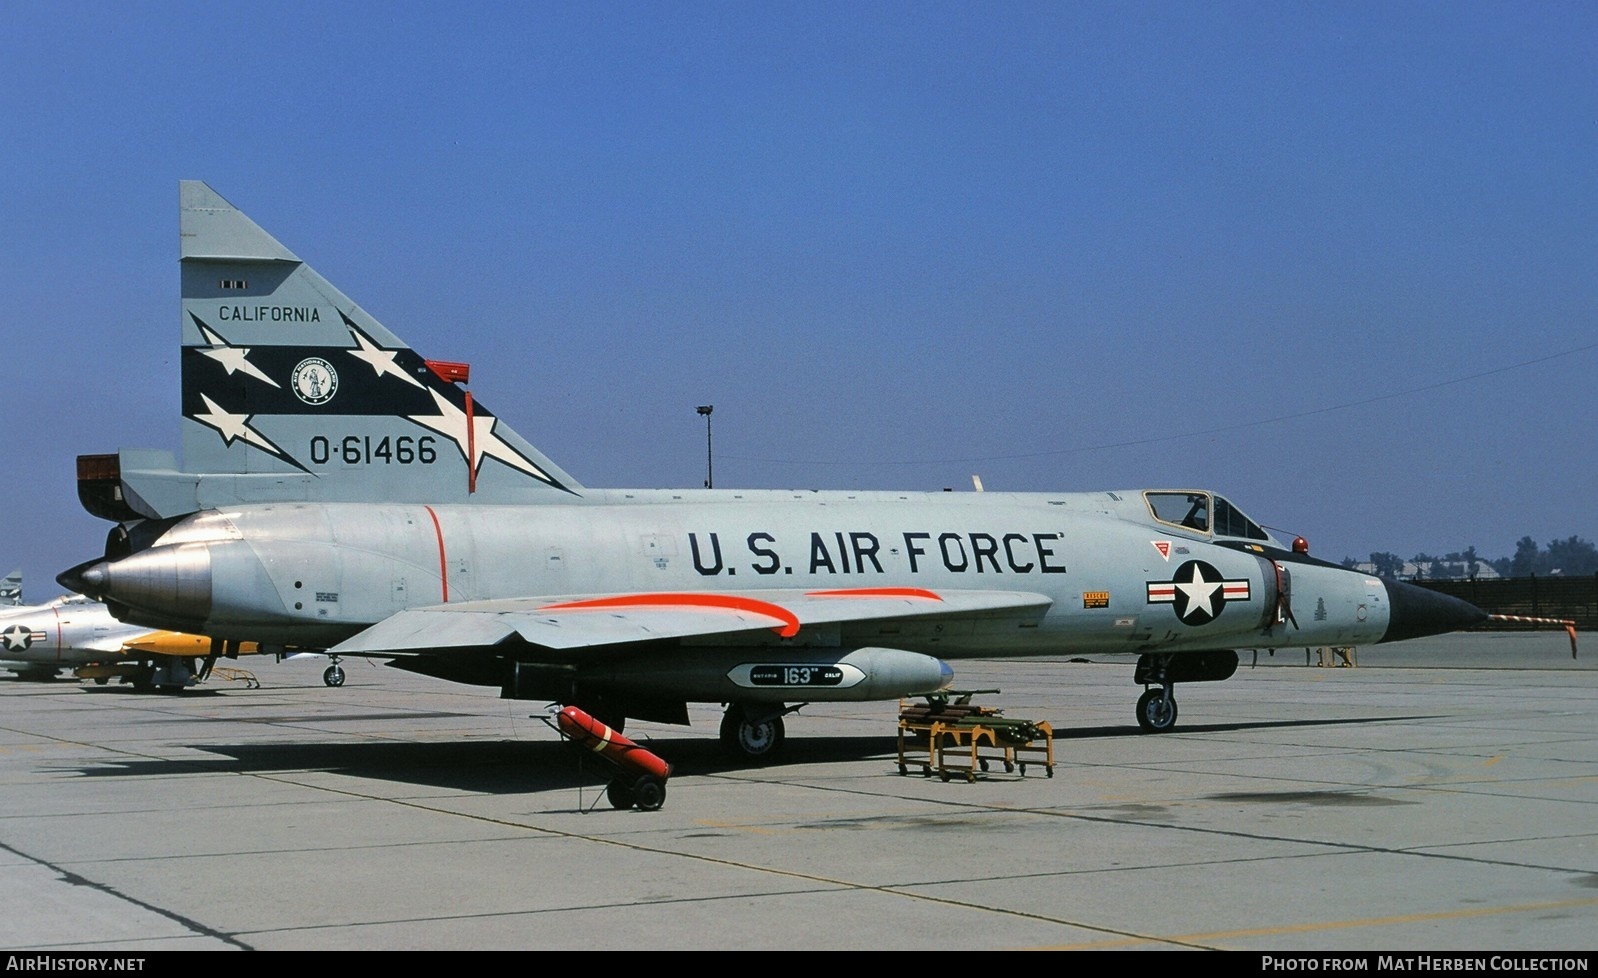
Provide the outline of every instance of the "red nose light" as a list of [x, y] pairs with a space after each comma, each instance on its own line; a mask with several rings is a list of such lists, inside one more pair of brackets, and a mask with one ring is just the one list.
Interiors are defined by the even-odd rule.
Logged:
[[1309, 545], [1306, 538], [1299, 536], [1293, 540], [1292, 548], [1295, 553], [1308, 555], [1309, 550]]

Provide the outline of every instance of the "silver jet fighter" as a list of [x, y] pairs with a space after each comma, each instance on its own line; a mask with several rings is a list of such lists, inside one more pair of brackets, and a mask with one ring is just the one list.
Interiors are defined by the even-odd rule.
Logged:
[[192, 685], [207, 675], [213, 662], [208, 656], [209, 642], [194, 635], [185, 635], [118, 620], [104, 604], [80, 594], [65, 594], [43, 605], [0, 605], [0, 665], [24, 679], [45, 680], [57, 677], [63, 669], [72, 669], [81, 678], [93, 678], [102, 685], [115, 677], [140, 689], [176, 690]]
[[90, 512], [114, 522], [104, 554], [59, 575], [64, 585], [103, 598], [124, 621], [209, 635], [225, 648], [244, 641], [371, 658], [436, 678], [498, 687], [504, 697], [574, 704], [619, 728], [626, 718], [686, 724], [688, 702], [725, 704], [721, 740], [737, 757], [765, 759], [782, 745], [784, 716], [811, 702], [897, 699], [947, 689], [958, 658], [1122, 654], [1136, 659], [1137, 723], [1157, 733], [1175, 725], [1177, 684], [1228, 679], [1243, 648], [1363, 645], [1461, 629], [1486, 617], [1479, 609], [1450, 597], [1338, 567], [1278, 541], [1220, 494], [1197, 488], [1060, 493], [588, 489], [543, 455], [470, 394], [466, 365], [426, 360], [206, 185], [181, 183], [183, 465], [164, 451], [78, 457], [79, 496]]
[[64, 669], [122, 659], [125, 642], [150, 634], [152, 629], [119, 621], [110, 614], [106, 606], [81, 595], [64, 595], [44, 604], [28, 606], [19, 604], [0, 607], [0, 665], [26, 679], [51, 679]]

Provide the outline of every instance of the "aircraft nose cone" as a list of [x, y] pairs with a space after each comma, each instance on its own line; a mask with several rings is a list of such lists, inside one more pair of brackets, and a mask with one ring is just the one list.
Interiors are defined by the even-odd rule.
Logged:
[[58, 575], [57, 581], [70, 590], [166, 621], [202, 623], [209, 615], [212, 607], [212, 561], [209, 548], [203, 543], [156, 547], [113, 560], [88, 561]]
[[109, 577], [105, 563], [99, 560], [91, 560], [57, 574], [56, 581], [70, 592], [96, 597], [107, 582]]
[[1390, 616], [1387, 630], [1380, 642], [1389, 642], [1462, 630], [1486, 620], [1488, 613], [1461, 599], [1407, 583], [1387, 580], [1383, 581], [1389, 597]]

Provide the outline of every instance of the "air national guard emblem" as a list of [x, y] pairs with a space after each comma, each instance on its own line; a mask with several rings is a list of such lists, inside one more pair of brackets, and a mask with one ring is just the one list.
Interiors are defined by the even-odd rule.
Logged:
[[324, 359], [313, 357], [303, 360], [293, 371], [291, 386], [296, 395], [305, 403], [311, 405], [321, 405], [331, 400], [338, 388], [338, 376], [331, 364]]

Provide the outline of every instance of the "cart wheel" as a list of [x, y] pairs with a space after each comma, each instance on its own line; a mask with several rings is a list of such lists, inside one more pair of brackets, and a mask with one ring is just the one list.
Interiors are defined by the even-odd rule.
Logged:
[[[1009, 761], [1005, 761], [1005, 768], [1006, 774], [1015, 771], [1015, 765]], [[1025, 774], [1025, 765], [1021, 764], [1021, 773]]]
[[944, 783], [948, 783], [950, 780], [950, 773], [947, 771], [940, 772], [941, 779]]
[[1050, 766], [1046, 769], [1047, 771], [1047, 777], [1051, 779], [1054, 775], [1054, 770], [1052, 766]]
[[1026, 773], [1026, 764], [1023, 762], [1019, 764], [1019, 773], [1024, 777]]
[[649, 775], [643, 775], [633, 785], [633, 793], [638, 809], [642, 811], [656, 811], [663, 805], [666, 791], [666, 785], [656, 777]]
[[989, 765], [987, 759], [980, 759], [979, 762], [980, 769], [984, 772], [987, 772], [989, 769]]
[[618, 777], [609, 783], [606, 790], [607, 799], [613, 808], [620, 810], [632, 808], [635, 803], [635, 797], [634, 788]]
[[967, 783], [975, 783], [976, 779], [976, 773], [973, 771], [968, 771], [966, 777]]
[[907, 766], [904, 764], [898, 764], [898, 773], [902, 776], [907, 774]]

